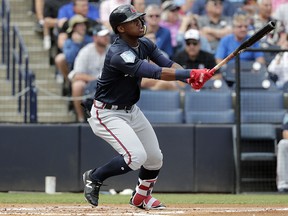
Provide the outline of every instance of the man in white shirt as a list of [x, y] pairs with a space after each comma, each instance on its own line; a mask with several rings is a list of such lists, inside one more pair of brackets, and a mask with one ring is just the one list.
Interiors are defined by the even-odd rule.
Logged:
[[84, 89], [87, 83], [96, 79], [101, 74], [104, 63], [106, 53], [110, 44], [110, 37], [109, 30], [102, 25], [96, 25], [93, 30], [93, 42], [88, 44], [80, 50], [75, 60], [74, 67], [73, 71], [70, 72], [68, 76], [72, 83], [72, 97], [74, 98], [73, 102], [78, 122], [84, 122], [84, 114], [81, 105], [81, 98], [83, 94]]

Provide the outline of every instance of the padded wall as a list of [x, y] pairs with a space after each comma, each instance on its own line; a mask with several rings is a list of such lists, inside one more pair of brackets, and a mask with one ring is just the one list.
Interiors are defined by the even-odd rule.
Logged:
[[45, 176], [56, 176], [56, 191], [74, 191], [79, 189], [79, 158], [78, 154], [79, 144], [79, 127], [76, 125], [21, 125], [0, 125], [0, 180], [0, 191], [45, 191]]
[[223, 126], [219, 125], [218, 126], [212, 125], [196, 125], [195, 128], [195, 171], [194, 169], [195, 177], [195, 192], [234, 192], [235, 188], [235, 166], [233, 154], [232, 131], [232, 125]]
[[[87, 170], [102, 165], [108, 161], [117, 154], [106, 142], [94, 135], [88, 124], [77, 124], [73, 125], [0, 125], [0, 191], [45, 191], [45, 176], [57, 176], [57, 191], [62, 192], [83, 191], [82, 173]], [[154, 192], [234, 192], [234, 170], [232, 144], [232, 127], [207, 125], [198, 126], [185, 124], [177, 125], [154, 125], [164, 157], [164, 162]], [[101, 189], [106, 190], [113, 188], [118, 191], [128, 188], [134, 189], [137, 179], [138, 171], [108, 179]]]

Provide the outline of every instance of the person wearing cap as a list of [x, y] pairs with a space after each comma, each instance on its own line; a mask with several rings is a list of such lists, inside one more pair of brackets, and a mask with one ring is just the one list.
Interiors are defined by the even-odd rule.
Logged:
[[[198, 18], [196, 15], [192, 14], [187, 14], [189, 15], [184, 15], [182, 19], [181, 25], [178, 32], [177, 36], [177, 40], [179, 45], [179, 51], [184, 49], [185, 45], [185, 41], [184, 36], [185, 32], [189, 30], [190, 29], [195, 29], [199, 30]], [[210, 45], [206, 37], [200, 34], [200, 38], [201, 50], [209, 52], [209, 53], [213, 53]]]
[[162, 10], [161, 20], [159, 24], [161, 26], [165, 28], [169, 29], [169, 30], [171, 34], [171, 41], [173, 49], [173, 53], [174, 55], [177, 51], [178, 46], [177, 41], [177, 34], [181, 23], [180, 12], [179, 14], [180, 7], [174, 3], [175, 2], [168, 0], [170, 1], [164, 1], [161, 6]]
[[[112, 148], [116, 150], [117, 155], [107, 163], [88, 170], [83, 173], [84, 195], [87, 201], [94, 206], [98, 206], [100, 188], [105, 180], [111, 177], [125, 174], [132, 171], [138, 171], [138, 178], [134, 180], [137, 184], [134, 191], [131, 196], [129, 204], [137, 208], [145, 210], [160, 210], [166, 207], [157, 199], [152, 196], [152, 192], [158, 178], [159, 173], [163, 163], [163, 156], [154, 129], [137, 104], [141, 95], [141, 82], [142, 78], [148, 78], [157, 80], [174, 81], [181, 81], [186, 84], [197, 90], [202, 88], [206, 81], [212, 77], [212, 73], [207, 69], [185, 69], [177, 63], [164, 56], [155, 44], [150, 40], [144, 36], [147, 29], [143, 18], [145, 14], [137, 12], [133, 6], [129, 5], [121, 5], [112, 11], [109, 18], [110, 24], [117, 37], [112, 44], [107, 52], [102, 72], [97, 81], [93, 105], [89, 113], [90, 115], [87, 120], [91, 128], [95, 135], [105, 140]], [[95, 152], [95, 157], [91, 158], [92, 162], [97, 156], [98, 152]]]
[[[249, 38], [248, 32], [249, 24], [249, 17], [244, 14], [236, 14], [233, 18], [233, 28], [232, 26], [233, 31], [232, 34], [230, 34], [222, 38], [220, 41], [215, 54], [216, 62], [218, 63], [220, 62], [231, 53], [240, 46], [243, 42]], [[251, 52], [247, 51], [240, 54], [239, 57], [241, 61], [255, 61], [265, 65], [265, 61], [263, 52]], [[255, 42], [251, 47], [252, 48], [260, 48], [259, 42]], [[235, 61], [235, 59], [231, 59], [230, 63], [234, 61]]]
[[84, 122], [84, 115], [83, 110], [81, 106], [81, 96], [83, 96], [83, 92], [86, 85], [90, 82], [96, 80], [99, 76], [102, 70], [106, 53], [110, 44], [110, 34], [109, 30], [102, 25], [98, 25], [94, 26], [93, 31], [93, 41], [82, 48], [77, 55], [76, 60], [75, 58], [74, 66], [73, 70], [69, 73], [68, 77], [71, 81], [72, 97], [76, 99], [73, 100], [74, 107], [77, 117], [77, 122]]
[[87, 34], [87, 19], [78, 13], [77, 15], [73, 16], [69, 21], [69, 26], [67, 30], [66, 31], [68, 35], [68, 39], [66, 40], [65, 40], [62, 52], [56, 55], [55, 60], [56, 66], [63, 76], [64, 80], [63, 87], [63, 91], [69, 90], [70, 82], [68, 78], [68, 73], [73, 69], [74, 61], [80, 49], [90, 42], [92, 42], [92, 38], [91, 36]]
[[173, 60], [181, 65], [185, 68], [212, 68], [216, 65], [216, 61], [215, 60], [214, 55], [208, 52], [201, 50], [201, 42], [200, 37], [201, 39], [200, 32], [196, 29], [189, 29], [189, 30], [185, 32], [184, 37], [185, 42], [185, 46], [184, 50], [182, 50], [175, 54]]

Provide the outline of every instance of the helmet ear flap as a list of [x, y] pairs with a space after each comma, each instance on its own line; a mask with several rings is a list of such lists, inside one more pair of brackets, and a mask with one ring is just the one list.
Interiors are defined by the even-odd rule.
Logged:
[[144, 29], [144, 36], [146, 34], [147, 30], [147, 26], [145, 24], [144, 16], [142, 16], [139, 18]]

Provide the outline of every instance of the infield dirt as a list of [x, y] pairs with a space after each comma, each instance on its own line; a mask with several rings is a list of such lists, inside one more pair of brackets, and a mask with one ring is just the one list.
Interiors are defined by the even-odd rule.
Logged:
[[123, 215], [128, 216], [199, 216], [197, 215], [206, 216], [255, 216], [288, 216], [288, 206], [279, 205], [263, 206], [259, 205], [255, 206], [251, 205], [215, 205], [207, 204], [203, 205], [179, 204], [168, 205], [165, 210], [154, 210], [148, 211], [137, 209], [126, 204], [116, 205], [111, 204], [107, 205], [102, 205], [95, 208], [88, 205], [80, 204], [70, 205], [48, 204], [43, 205], [37, 204], [0, 204], [0, 215], [18, 216], [21, 215], [34, 215], [59, 216], [78, 215], [101, 216], [119, 216]]

